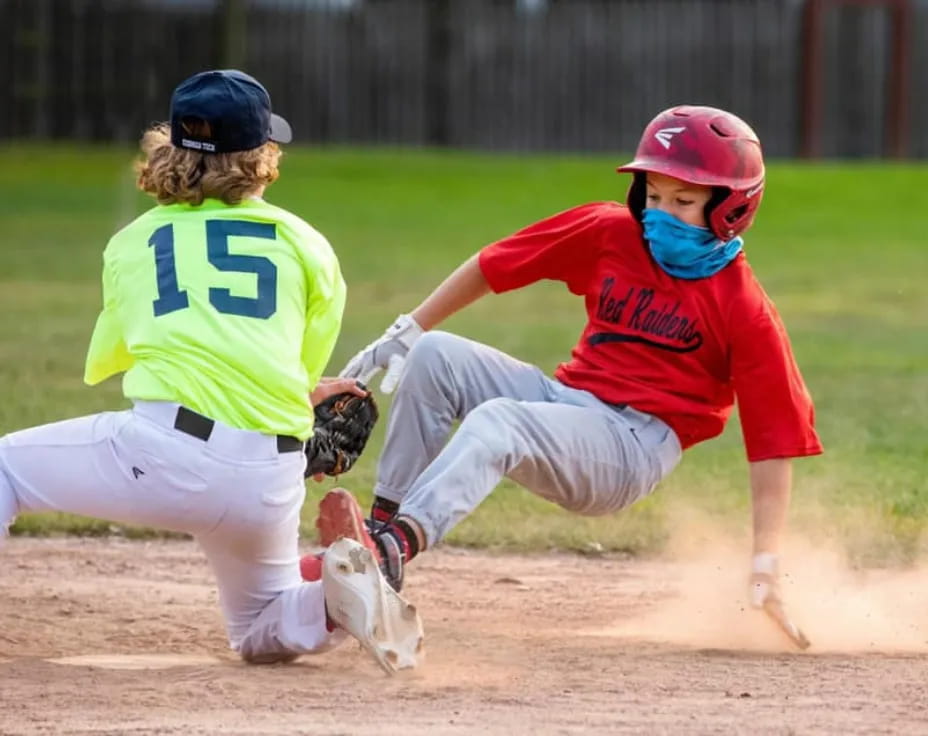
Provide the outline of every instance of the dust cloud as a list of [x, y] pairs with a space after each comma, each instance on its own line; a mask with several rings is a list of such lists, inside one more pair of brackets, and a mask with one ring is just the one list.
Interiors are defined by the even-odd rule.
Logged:
[[[853, 569], [835, 544], [814, 543], [794, 534], [785, 541], [781, 562], [781, 589], [786, 611], [812, 643], [806, 654], [837, 653], [928, 653], [928, 560], [904, 569]], [[666, 560], [673, 565], [655, 567], [670, 578], [654, 581], [662, 591], [658, 600], [639, 615], [599, 634], [619, 636], [712, 649], [783, 652], [799, 651], [764, 613], [750, 607], [748, 597], [750, 540], [693, 513], [686, 513], [685, 523], [677, 524]]]

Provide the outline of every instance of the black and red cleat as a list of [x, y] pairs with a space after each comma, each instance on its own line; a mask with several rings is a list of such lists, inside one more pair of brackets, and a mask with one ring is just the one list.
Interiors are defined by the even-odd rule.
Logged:
[[319, 544], [323, 547], [327, 547], [342, 537], [353, 539], [368, 548], [374, 555], [376, 560], [380, 563], [380, 552], [367, 527], [364, 514], [356, 499], [347, 489], [335, 488], [327, 493], [320, 501], [316, 525], [319, 536]]
[[[369, 549], [379, 564], [381, 559], [379, 550], [366, 527], [363, 512], [352, 494], [345, 489], [337, 488], [330, 491], [321, 499], [316, 524], [320, 546], [327, 547], [340, 538], [345, 537], [355, 540]], [[310, 554], [300, 559], [301, 576], [304, 580], [313, 581], [321, 579], [322, 573], [322, 554]]]
[[[371, 522], [378, 527], [372, 536], [360, 506], [350, 492], [344, 489], [337, 488], [328, 492], [320, 502], [316, 523], [320, 546], [327, 547], [342, 537], [353, 539], [370, 550], [390, 585], [398, 592], [402, 587], [404, 554], [401, 543], [395, 538], [391, 525]], [[307, 555], [300, 560], [301, 574], [304, 580], [312, 581], [321, 579], [322, 555]]]

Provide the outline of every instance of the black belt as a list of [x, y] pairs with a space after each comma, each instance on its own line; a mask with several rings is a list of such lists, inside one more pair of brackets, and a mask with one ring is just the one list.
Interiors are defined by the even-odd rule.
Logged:
[[[210, 419], [180, 405], [177, 411], [174, 428], [204, 441], [208, 440], [215, 424], [214, 420]], [[293, 436], [276, 435], [278, 453], [294, 452], [303, 450], [303, 442]]]

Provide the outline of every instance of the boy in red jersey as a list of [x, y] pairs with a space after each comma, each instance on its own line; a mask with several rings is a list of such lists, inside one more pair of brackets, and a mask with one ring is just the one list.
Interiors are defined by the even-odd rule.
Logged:
[[[550, 217], [488, 246], [464, 263], [409, 315], [401, 315], [385, 334], [354, 357], [341, 374], [367, 381], [378, 369], [387, 368], [384, 391], [399, 379], [375, 489], [373, 537], [387, 577], [399, 587], [404, 563], [441, 538], [477, 506], [505, 476], [572, 512], [594, 515], [616, 512], [649, 494], [676, 466], [684, 449], [721, 434], [737, 398], [750, 471], [754, 540], [751, 581], [751, 603], [759, 608], [777, 598], [777, 561], [790, 498], [791, 458], [819, 454], [822, 449], [814, 428], [813, 405], [794, 360], [785, 328], [746, 260], [740, 235], [752, 224], [764, 190], [764, 166], [759, 140], [751, 128], [736, 116], [714, 108], [686, 106], [663, 111], [645, 129], [634, 160], [618, 170], [634, 174], [625, 206], [610, 202], [583, 205]], [[542, 279], [562, 280], [571, 292], [584, 298], [589, 320], [570, 358], [552, 376], [487, 346], [430, 329], [485, 294], [521, 288]], [[324, 504], [320, 524], [324, 544], [360, 514], [350, 494], [336, 491]], [[462, 423], [449, 442], [454, 420]]]

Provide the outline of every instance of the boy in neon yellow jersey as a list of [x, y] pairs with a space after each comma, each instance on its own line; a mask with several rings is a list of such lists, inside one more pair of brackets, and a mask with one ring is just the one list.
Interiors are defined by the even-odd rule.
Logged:
[[271, 111], [269, 93], [254, 78], [232, 69], [199, 73], [179, 85], [172, 98], [170, 123], [153, 126], [143, 137], [137, 184], [160, 203], [114, 235], [103, 253], [103, 308], [91, 338], [84, 378], [91, 385], [123, 371], [123, 393], [134, 403], [130, 410], [104, 413], [12, 433], [0, 440], [0, 529], [3, 533], [18, 512], [55, 510], [187, 532], [200, 543], [216, 576], [230, 643], [248, 662], [282, 661], [328, 648], [343, 638], [338, 626], [356, 635], [387, 671], [408, 660], [387, 655], [388, 642], [373, 640], [371, 631], [410, 628], [421, 635], [421, 623], [401, 598], [384, 607], [384, 597], [393, 595], [363, 546], [353, 550], [370, 564], [348, 573], [331, 564], [321, 583], [301, 583], [298, 561], [298, 523], [304, 496], [304, 444], [314, 427], [311, 403], [344, 389], [355, 381], [319, 381], [339, 332], [346, 291], [336, 256], [325, 238], [300, 218], [262, 200], [264, 189], [278, 178], [279, 146], [291, 140], [290, 125]]

